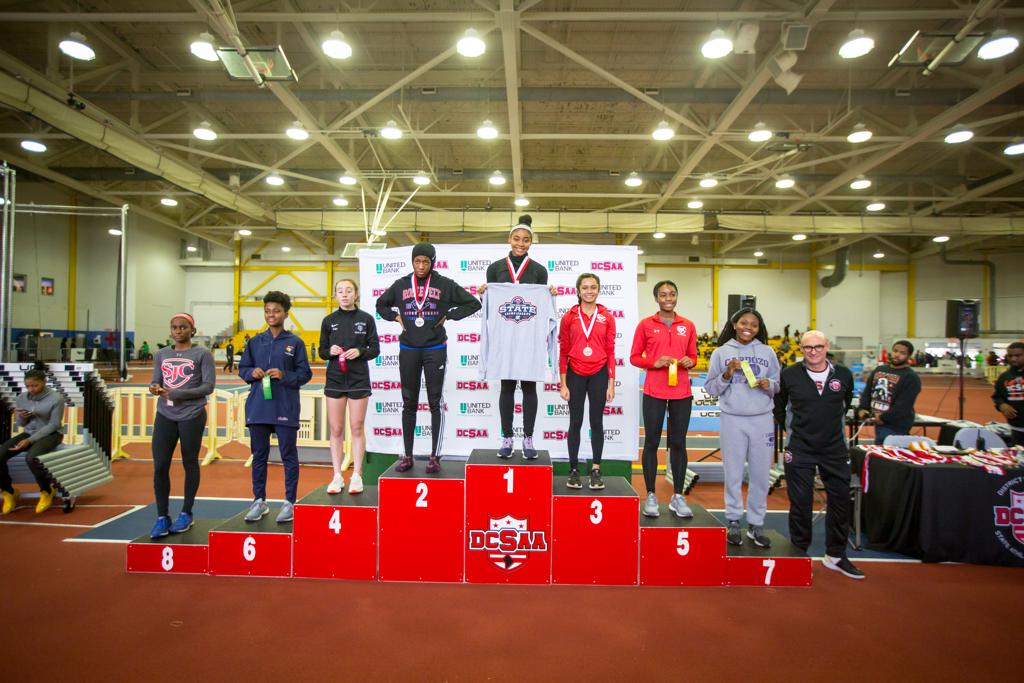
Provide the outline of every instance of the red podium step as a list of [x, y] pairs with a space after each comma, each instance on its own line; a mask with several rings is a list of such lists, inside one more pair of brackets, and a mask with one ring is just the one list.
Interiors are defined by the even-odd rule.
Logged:
[[772, 545], [767, 549], [758, 548], [744, 536], [743, 546], [728, 546], [728, 585], [733, 586], [797, 586], [806, 587], [812, 585], [812, 572], [811, 559], [802, 551], [791, 544], [789, 540], [776, 532], [768, 530], [765, 534], [771, 539]]
[[366, 486], [363, 493], [352, 495], [345, 491], [336, 495], [328, 494], [325, 484], [296, 503], [293, 536], [293, 577], [375, 580], [377, 573], [378, 490], [376, 486]]
[[256, 523], [244, 522], [244, 511], [211, 530], [209, 534], [209, 548], [210, 556], [209, 573], [215, 575], [240, 576], [291, 577], [292, 555], [292, 523], [277, 524], [275, 520], [279, 506], [272, 504], [270, 512]]
[[690, 504], [694, 517], [690, 519], [677, 518], [665, 505], [661, 505], [659, 518], [640, 517], [640, 564], [639, 581], [641, 585], [677, 586], [681, 585], [714, 586], [725, 585], [727, 580], [726, 551], [726, 528], [701, 505]]
[[474, 449], [465, 466], [466, 505], [465, 526], [466, 539], [465, 562], [467, 583], [548, 584], [551, 580], [552, 465], [548, 451], [538, 451], [538, 458], [526, 461], [518, 452], [510, 459], [500, 459], [494, 449]]
[[605, 489], [596, 491], [588, 490], [584, 475], [584, 489], [569, 489], [564, 485], [568, 477], [555, 477], [553, 487], [553, 502], [552, 583], [560, 584], [636, 585], [638, 580], [638, 528], [639, 500], [631, 485], [623, 477], [607, 477]]
[[193, 528], [182, 534], [174, 534], [158, 539], [151, 539], [147, 534], [128, 543], [126, 555], [126, 570], [133, 573], [202, 574], [208, 573], [209, 551], [209, 530], [222, 524], [225, 520], [205, 520], [195, 520]]
[[379, 580], [387, 581], [463, 582], [464, 577], [464, 529], [465, 463], [460, 461], [443, 461], [440, 474], [426, 475], [424, 461], [416, 461], [413, 469], [402, 473], [396, 472], [393, 465], [381, 475], [378, 482], [379, 494]]

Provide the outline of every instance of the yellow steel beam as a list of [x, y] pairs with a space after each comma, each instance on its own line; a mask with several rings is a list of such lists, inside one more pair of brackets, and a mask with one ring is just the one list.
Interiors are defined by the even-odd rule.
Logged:
[[712, 265], [712, 308], [713, 306], [712, 317], [713, 322], [712, 326], [714, 330], [717, 330], [719, 326], [719, 284], [720, 266], [716, 265]]
[[[74, 330], [76, 326], [77, 284], [77, 249], [78, 227], [77, 215], [71, 214], [69, 219], [68, 264], [68, 289], [67, 312], [67, 330]], [[72, 205], [77, 205], [77, 194], [72, 194]]]
[[817, 309], [817, 263], [816, 259], [812, 259], [810, 263], [809, 274], [809, 289], [810, 311], [809, 329], [817, 329], [816, 311]]
[[242, 266], [241, 259], [241, 241], [236, 239], [235, 243], [233, 277], [233, 306], [232, 335], [237, 334], [240, 330], [240, 311], [239, 302], [241, 282], [241, 270]]

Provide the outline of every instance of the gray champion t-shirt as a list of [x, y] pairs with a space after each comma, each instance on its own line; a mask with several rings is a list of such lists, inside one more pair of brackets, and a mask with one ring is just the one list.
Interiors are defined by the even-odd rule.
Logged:
[[158, 384], [167, 390], [167, 394], [158, 397], [157, 411], [166, 418], [175, 421], [182, 421], [192, 419], [204, 411], [208, 395], [213, 392], [215, 385], [215, 365], [211, 352], [204, 347], [194, 346], [189, 349], [180, 351], [167, 347], [158, 350], [155, 355], [151, 384]]

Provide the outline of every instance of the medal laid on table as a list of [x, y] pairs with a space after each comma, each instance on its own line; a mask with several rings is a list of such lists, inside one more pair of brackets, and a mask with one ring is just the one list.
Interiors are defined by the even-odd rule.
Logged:
[[414, 301], [417, 311], [417, 317], [414, 322], [416, 327], [423, 327], [425, 323], [423, 316], [423, 311], [427, 298], [431, 276], [428, 277], [424, 286], [424, 290], [422, 302], [418, 295], [418, 289], [416, 285], [416, 277], [414, 273], [411, 277]]
[[589, 358], [594, 353], [593, 349], [590, 345], [589, 339], [591, 335], [593, 328], [597, 318], [597, 309], [595, 308], [594, 314], [591, 318], [591, 321], [589, 327], [584, 324], [582, 316], [582, 308], [578, 306], [577, 311], [581, 329], [586, 340], [587, 344], [583, 350], [583, 355]]
[[518, 269], [518, 270], [513, 269], [512, 263], [510, 258], [506, 256], [506, 263], [511, 279], [514, 284], [519, 284], [519, 281], [526, 267], [530, 260], [528, 256], [523, 258], [523, 261]]

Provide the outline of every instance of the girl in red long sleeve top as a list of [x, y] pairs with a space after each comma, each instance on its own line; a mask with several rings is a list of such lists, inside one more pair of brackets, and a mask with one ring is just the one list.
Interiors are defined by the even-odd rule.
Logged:
[[691, 321], [674, 313], [678, 295], [677, 285], [670, 281], [661, 281], [654, 286], [654, 295], [659, 307], [658, 313], [640, 321], [635, 331], [630, 360], [633, 365], [646, 371], [643, 400], [643, 409], [645, 433], [642, 461], [645, 482], [648, 495], [642, 511], [646, 516], [657, 517], [660, 513], [657, 499], [654, 492], [657, 472], [657, 453], [660, 443], [666, 412], [668, 413], [668, 442], [674, 490], [668, 509], [679, 517], [693, 517], [682, 493], [688, 461], [686, 439], [692, 405], [692, 394], [688, 372], [696, 364], [697, 352], [695, 327]]
[[566, 487], [580, 489], [582, 484], [578, 470], [578, 458], [584, 403], [589, 399], [589, 411], [593, 460], [588, 487], [595, 490], [604, 488], [600, 467], [604, 441], [603, 414], [606, 403], [614, 398], [615, 359], [614, 354], [616, 331], [614, 318], [605, 306], [596, 303], [600, 290], [600, 280], [596, 274], [586, 273], [578, 277], [576, 284], [579, 304], [571, 308], [561, 319], [559, 337], [560, 394], [569, 404], [570, 419], [568, 433], [570, 472]]

